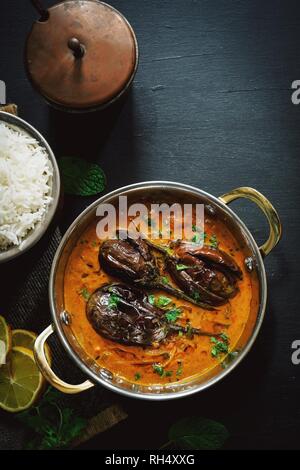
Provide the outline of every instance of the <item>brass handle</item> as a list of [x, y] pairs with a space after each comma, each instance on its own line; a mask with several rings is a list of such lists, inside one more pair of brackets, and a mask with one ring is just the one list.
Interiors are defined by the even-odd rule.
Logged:
[[263, 257], [269, 254], [270, 252], [277, 244], [280, 241], [282, 233], [282, 228], [280, 220], [277, 212], [273, 206], [267, 198], [262, 194], [258, 191], [250, 187], [241, 187], [233, 190], [219, 197], [219, 198], [223, 203], [227, 204], [239, 198], [245, 198], [250, 200], [257, 204], [266, 216], [269, 223], [270, 231], [269, 236], [267, 240], [259, 249]]
[[51, 324], [39, 335], [35, 342], [34, 347], [34, 356], [41, 373], [52, 386], [64, 393], [70, 394], [74, 394], [82, 392], [94, 386], [94, 384], [88, 380], [80, 384], [76, 385], [69, 384], [60, 379], [53, 371], [50, 366], [45, 355], [44, 348], [45, 343], [48, 337], [54, 332], [54, 328], [52, 324]]

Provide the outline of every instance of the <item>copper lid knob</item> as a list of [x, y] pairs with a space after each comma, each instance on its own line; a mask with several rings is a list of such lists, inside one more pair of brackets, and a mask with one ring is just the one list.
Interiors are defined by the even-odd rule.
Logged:
[[27, 73], [33, 86], [53, 105], [66, 110], [84, 111], [102, 108], [122, 95], [134, 78], [138, 61], [138, 48], [135, 35], [130, 25], [123, 15], [111, 6], [97, 0], [67, 0], [46, 10], [42, 6], [39, 0], [32, 0], [41, 15], [40, 19], [34, 23], [28, 36], [26, 44], [25, 57]]
[[85, 53], [85, 49], [83, 44], [81, 44], [79, 40], [76, 38], [70, 38], [68, 42], [68, 47], [73, 51], [74, 57], [78, 59], [83, 57]]

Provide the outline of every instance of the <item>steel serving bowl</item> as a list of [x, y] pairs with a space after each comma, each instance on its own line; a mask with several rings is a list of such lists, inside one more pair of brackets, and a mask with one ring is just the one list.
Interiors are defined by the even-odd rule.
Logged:
[[43, 219], [35, 225], [35, 226], [25, 237], [20, 246], [14, 246], [2, 251], [0, 249], [0, 263], [6, 262], [19, 256], [34, 246], [46, 232], [55, 214], [58, 206], [60, 195], [60, 176], [59, 171], [55, 157], [49, 145], [43, 136], [32, 126], [21, 118], [6, 112], [0, 111], [0, 122], [4, 122], [13, 128], [24, 132], [35, 139], [45, 150], [48, 156], [49, 162], [52, 167], [53, 173], [52, 179], [50, 183], [52, 189], [51, 192], [52, 201], [47, 210]]
[[[265, 313], [267, 294], [267, 285], [263, 257], [267, 255], [278, 242], [281, 236], [281, 226], [277, 212], [268, 200], [260, 193], [252, 188], [245, 187], [236, 189], [220, 197], [216, 197], [195, 187], [174, 182], [155, 181], [135, 184], [113, 191], [97, 200], [83, 211], [72, 224], [65, 234], [55, 255], [50, 276], [49, 289], [50, 304], [53, 323], [42, 332], [36, 341], [34, 350], [37, 363], [44, 376], [53, 386], [66, 393], [78, 393], [97, 385], [102, 385], [111, 390], [130, 397], [153, 400], [163, 400], [177, 398], [193, 394], [209, 387], [221, 380], [228, 374], [240, 363], [251, 348], [260, 329]], [[224, 369], [219, 365], [206, 373], [174, 384], [158, 385], [137, 385], [115, 375], [95, 362], [93, 358], [89, 357], [77, 341], [72, 331], [72, 322], [64, 308], [63, 286], [65, 267], [72, 249], [85, 229], [96, 216], [96, 210], [99, 204], [108, 203], [116, 204], [120, 195], [127, 195], [130, 203], [140, 201], [145, 198], [161, 202], [177, 202], [204, 203], [211, 216], [219, 217], [230, 229], [244, 250], [245, 254], [245, 263], [257, 278], [259, 283], [259, 292], [256, 299], [252, 299], [248, 322], [237, 345], [240, 354]], [[77, 385], [68, 384], [59, 378], [53, 371], [47, 361], [44, 352], [44, 345], [47, 338], [55, 331], [58, 335], [61, 342], [74, 363], [85, 373], [88, 378], [84, 383]], [[266, 215], [270, 228], [269, 239], [259, 248], [249, 230], [240, 219], [226, 204], [238, 198], [246, 198], [256, 203]]]

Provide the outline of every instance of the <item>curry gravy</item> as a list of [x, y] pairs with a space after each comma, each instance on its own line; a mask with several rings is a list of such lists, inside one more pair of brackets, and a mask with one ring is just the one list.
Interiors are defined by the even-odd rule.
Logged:
[[[72, 329], [75, 336], [88, 355], [111, 372], [132, 382], [146, 385], [176, 382], [204, 373], [217, 366], [224, 360], [226, 354], [220, 354], [215, 358], [212, 354], [212, 349], [214, 345], [210, 337], [193, 335], [193, 337], [177, 334], [170, 335], [165, 342], [156, 347], [129, 346], [109, 340], [96, 333], [86, 317], [86, 305], [89, 295], [103, 284], [121, 281], [106, 274], [99, 265], [98, 256], [101, 241], [96, 237], [96, 221], [87, 228], [79, 239], [70, 256], [66, 267], [64, 283], [64, 295], [65, 307], [72, 317]], [[193, 327], [199, 328], [216, 334], [224, 332], [229, 337], [229, 352], [234, 350], [235, 346], [243, 331], [250, 312], [252, 295], [257, 297], [258, 287], [258, 281], [256, 275], [249, 273], [245, 268], [244, 262], [245, 254], [227, 227], [221, 222], [214, 219], [206, 218], [205, 223], [206, 242], [208, 245], [212, 236], [217, 239], [219, 248], [231, 255], [243, 272], [243, 279], [238, 282], [239, 291], [235, 297], [225, 304], [212, 311], [205, 310], [188, 302], [175, 298], [163, 291], [149, 291], [148, 294], [154, 294], [156, 299], [161, 295], [171, 298], [176, 307], [181, 307], [182, 312], [177, 322], [185, 326], [190, 322]], [[167, 272], [163, 272], [161, 254], [156, 254], [162, 276], [166, 276], [171, 285], [172, 281]], [[169, 240], [161, 240], [162, 244]]]

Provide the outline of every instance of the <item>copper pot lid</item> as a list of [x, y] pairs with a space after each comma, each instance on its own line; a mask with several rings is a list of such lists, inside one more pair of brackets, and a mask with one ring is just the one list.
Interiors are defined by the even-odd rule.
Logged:
[[34, 23], [27, 39], [25, 56], [27, 72], [34, 87], [49, 101], [60, 106], [77, 109], [95, 108], [105, 105], [122, 94], [132, 81], [136, 70], [138, 58], [138, 50], [135, 35], [129, 23], [120, 12], [105, 3], [95, 0], [67, 0], [50, 8], [42, 18]]

